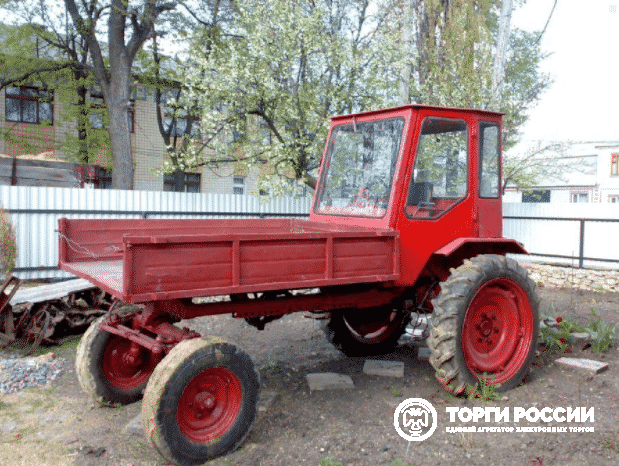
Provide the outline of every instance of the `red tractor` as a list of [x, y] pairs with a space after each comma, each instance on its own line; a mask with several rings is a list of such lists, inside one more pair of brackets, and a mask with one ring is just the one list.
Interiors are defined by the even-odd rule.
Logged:
[[[331, 342], [348, 355], [387, 353], [397, 344], [413, 314], [430, 314], [428, 341], [437, 378], [454, 396], [468, 393], [485, 373], [504, 391], [520, 384], [529, 369], [538, 337], [538, 299], [534, 284], [517, 262], [504, 256], [508, 253], [527, 253], [519, 243], [502, 237], [501, 179], [501, 114], [484, 111], [411, 105], [333, 118], [309, 220], [290, 219], [196, 220], [60, 220], [60, 267], [97, 285], [120, 301], [144, 304], [128, 313], [115, 306], [86, 332], [78, 349], [77, 370], [82, 388], [101, 404], [130, 403], [143, 397], [142, 414], [147, 438], [164, 457], [178, 465], [198, 464], [235, 450], [247, 434], [255, 416], [260, 379], [249, 356], [228, 342], [173, 325], [181, 320], [206, 315], [231, 314], [258, 328], [289, 313], [303, 311], [330, 315], [324, 331]], [[230, 296], [215, 302], [194, 302], [193, 297]], [[312, 289], [320, 292], [300, 293], [292, 291]]]

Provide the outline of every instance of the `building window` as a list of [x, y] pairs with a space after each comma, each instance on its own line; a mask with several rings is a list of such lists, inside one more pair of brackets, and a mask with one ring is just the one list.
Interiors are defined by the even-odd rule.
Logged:
[[164, 130], [170, 132], [170, 136], [182, 137], [187, 134], [194, 136], [198, 134], [200, 127], [199, 117], [189, 115], [186, 110], [178, 110], [176, 115], [174, 115], [174, 108], [165, 106], [164, 109]]
[[589, 202], [588, 195], [588, 193], [572, 193], [571, 196], [571, 202], [574, 203], [585, 203]]
[[619, 204], [619, 195], [609, 195], [608, 198], [608, 202], [611, 203], [615, 203]]
[[532, 190], [530, 191], [526, 191], [522, 193], [522, 203], [550, 203], [550, 190]]
[[233, 194], [245, 194], [245, 178], [243, 177], [242, 177], [237, 176], [233, 177]]
[[612, 154], [611, 155], [611, 177], [619, 177], [619, 153], [614, 153]]
[[[90, 116], [91, 127], [94, 129], [105, 129], [103, 119], [103, 110], [106, 108], [102, 94], [96, 94], [92, 93], [90, 96], [90, 105], [91, 109]], [[131, 101], [131, 105], [127, 113], [129, 127], [130, 133], [134, 133], [134, 127], [135, 113], [133, 105], [133, 101]]]
[[179, 171], [175, 173], [164, 175], [164, 191], [173, 192], [199, 193], [200, 189], [201, 175], [194, 173], [186, 173]]
[[5, 90], [5, 115], [7, 121], [19, 122], [37, 124], [53, 124], [53, 91], [32, 87], [22, 86], [20, 87], [7, 87]]

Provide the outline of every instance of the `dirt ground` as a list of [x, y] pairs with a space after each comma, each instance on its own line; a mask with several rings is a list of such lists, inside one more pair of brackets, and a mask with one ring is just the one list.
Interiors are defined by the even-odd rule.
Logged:
[[[250, 354], [260, 370], [263, 393], [274, 395], [267, 406], [262, 399], [256, 420], [246, 440], [236, 452], [210, 462], [213, 466], [236, 465], [250, 466], [337, 465], [351, 466], [460, 465], [614, 465], [619, 462], [619, 349], [613, 348], [599, 355], [585, 349], [570, 355], [608, 362], [609, 370], [595, 375], [561, 367], [553, 362], [560, 355], [547, 353], [541, 345], [526, 383], [504, 394], [507, 399], [490, 402], [455, 398], [449, 395], [435, 379], [431, 365], [417, 359], [417, 346], [406, 344], [379, 359], [403, 361], [405, 365], [404, 379], [370, 376], [363, 373], [364, 359], [344, 357], [327, 343], [317, 322], [297, 314], [280, 319], [260, 331], [228, 316], [196, 319], [190, 325], [198, 331], [222, 336], [236, 343]], [[168, 464], [158, 456], [138, 430], [126, 426], [140, 414], [141, 403], [119, 408], [95, 407], [80, 390], [74, 369], [75, 347], [56, 351], [56, 357], [65, 358], [65, 371], [49, 386], [32, 388], [8, 395], [0, 395], [0, 465], [144, 466]], [[506, 408], [581, 407], [594, 408], [594, 432], [576, 433], [470, 433], [449, 433], [445, 427], [471, 426], [460, 421], [450, 422], [446, 407], [495, 407]], [[585, 324], [594, 308], [606, 322], [619, 325], [619, 294], [543, 288], [538, 291], [543, 298], [541, 313], [575, 319]], [[406, 398], [423, 398], [431, 402], [438, 412], [438, 428], [431, 437], [421, 442], [408, 442], [398, 436], [393, 425], [394, 409]], [[336, 372], [351, 375], [355, 386], [349, 390], [309, 391], [305, 375], [314, 372]], [[496, 424], [482, 422], [478, 426], [542, 426], [546, 424], [528, 422]]]

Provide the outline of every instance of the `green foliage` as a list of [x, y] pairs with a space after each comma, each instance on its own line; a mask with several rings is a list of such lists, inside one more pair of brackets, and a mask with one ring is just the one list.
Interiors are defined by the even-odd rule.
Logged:
[[262, 372], [279, 373], [283, 372], [284, 371], [284, 367], [282, 363], [278, 361], [270, 360], [269, 361], [269, 362], [261, 367], [260, 369]]
[[394, 459], [386, 466], [415, 466], [415, 465], [404, 461], [398, 458]]
[[391, 396], [395, 398], [398, 398], [403, 396], [402, 392], [398, 389], [394, 387], [392, 387], [391, 390]]
[[[287, 189], [290, 178], [311, 184], [322, 153], [331, 115], [383, 106], [386, 82], [382, 68], [386, 65], [385, 54], [375, 36], [377, 25], [371, 22], [364, 2], [288, 0], [238, 2], [234, 38], [211, 44], [205, 52], [202, 46], [192, 47], [191, 66], [189, 72], [187, 101], [199, 101], [198, 107], [203, 110], [202, 131], [209, 150], [204, 154], [188, 154], [180, 162], [182, 168], [224, 160], [235, 160], [249, 167], [256, 165], [264, 167], [262, 176], [274, 193]], [[367, 28], [367, 35], [356, 28]]]
[[571, 340], [570, 333], [574, 330], [575, 323], [564, 319], [560, 322], [560, 326], [558, 329], [554, 327], [548, 326], [541, 327], [540, 331], [542, 339], [547, 351], [551, 353], [554, 352], [565, 353], [569, 347]]
[[12, 276], [12, 272], [16, 262], [17, 253], [15, 228], [14, 227], [7, 212], [0, 206], [0, 279], [7, 279]]
[[339, 461], [335, 460], [333, 456], [329, 456], [324, 458], [320, 460], [319, 465], [320, 466], [345, 466]]
[[500, 394], [495, 391], [501, 385], [495, 383], [494, 380], [489, 378], [487, 373], [484, 373], [475, 386], [474, 396], [482, 399], [486, 401], [497, 400], [501, 398]]
[[615, 453], [619, 453], [619, 436], [616, 432], [612, 431], [614, 432], [603, 439], [603, 447]]
[[616, 327], [607, 323], [601, 319], [598, 311], [594, 308], [591, 309], [592, 316], [587, 326], [585, 326], [584, 331], [590, 334], [591, 338], [590, 342], [592, 351], [596, 353], [602, 352], [615, 345], [619, 339], [617, 334]]

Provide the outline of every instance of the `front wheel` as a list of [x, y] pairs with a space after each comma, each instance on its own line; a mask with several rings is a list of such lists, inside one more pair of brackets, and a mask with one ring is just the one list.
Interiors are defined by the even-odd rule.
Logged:
[[497, 255], [480, 255], [466, 261], [452, 272], [451, 276], [440, 285], [442, 293], [433, 301], [434, 311], [430, 321], [431, 326], [428, 342], [431, 351], [430, 362], [436, 372], [437, 379], [454, 395], [473, 393], [476, 382], [485, 375], [498, 386], [496, 390], [503, 391], [516, 387], [527, 374], [534, 355], [539, 332], [539, 319], [538, 315], [539, 299], [535, 289], [535, 285], [526, 272], [516, 261]]
[[247, 435], [255, 417], [259, 383], [259, 377], [249, 356], [232, 345], [215, 338], [211, 337], [206, 339], [198, 338], [179, 342], [157, 366], [146, 388], [142, 408], [142, 416], [146, 436], [163, 457], [178, 465], [196, 465], [235, 450]]
[[145, 348], [139, 348], [136, 355], [131, 352], [132, 341], [105, 331], [100, 328], [100, 324], [107, 317], [103, 316], [93, 322], [82, 337], [77, 349], [76, 360], [76, 371], [79, 383], [84, 391], [97, 402], [103, 405], [126, 404], [132, 403], [141, 399], [144, 390], [157, 362], [153, 354]]

